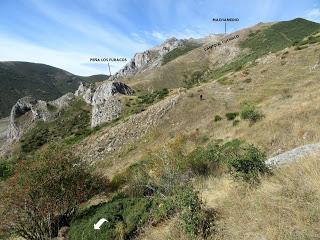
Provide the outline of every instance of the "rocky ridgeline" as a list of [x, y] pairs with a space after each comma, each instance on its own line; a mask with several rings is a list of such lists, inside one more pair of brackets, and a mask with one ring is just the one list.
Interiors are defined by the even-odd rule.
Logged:
[[106, 122], [109, 122], [119, 117], [122, 110], [122, 105], [118, 97], [119, 94], [127, 95], [131, 95], [135, 92], [131, 88], [117, 80], [123, 77], [131, 76], [149, 69], [160, 67], [162, 62], [163, 56], [167, 53], [184, 44], [186, 40], [179, 40], [175, 38], [170, 38], [163, 43], [144, 52], [135, 54], [133, 58], [120, 70], [116, 74], [112, 76], [105, 82], [98, 86], [81, 84], [75, 94], [69, 93], [54, 101], [48, 102], [37, 100], [31, 97], [26, 97], [19, 99], [12, 109], [10, 116], [10, 122], [7, 134], [8, 141], [18, 140], [24, 132], [32, 126], [34, 122], [38, 120], [49, 121], [55, 118], [55, 113], [49, 109], [50, 105], [59, 110], [69, 105], [70, 101], [74, 99], [75, 96], [83, 98], [86, 103], [92, 105], [92, 111], [91, 126], [94, 127]]
[[100, 124], [111, 121], [120, 116], [122, 105], [118, 98], [118, 94], [131, 95], [135, 92], [130, 87], [120, 82], [112, 82], [108, 81], [101, 84], [97, 87], [93, 86], [85, 86], [82, 82], [75, 94], [71, 93], [68, 93], [53, 101], [48, 102], [34, 99], [33, 97], [24, 97], [18, 100], [16, 104], [12, 108], [10, 116], [10, 120], [7, 132], [7, 139], [9, 143], [19, 139], [27, 130], [34, 126], [34, 123], [40, 120], [45, 121], [53, 121], [62, 108], [69, 106], [76, 96], [83, 98], [86, 103], [92, 105], [92, 111], [91, 126], [94, 127]]
[[163, 56], [167, 53], [178, 47], [183, 45], [185, 40], [179, 40], [175, 38], [170, 38], [163, 43], [148, 50], [141, 53], [136, 53], [132, 59], [126, 65], [110, 78], [110, 80], [115, 80], [120, 78], [134, 75], [139, 72], [143, 72], [143, 71], [156, 68], [161, 66]]
[[53, 101], [48, 102], [40, 100], [37, 100], [32, 97], [25, 97], [18, 100], [16, 104], [12, 108], [10, 118], [9, 126], [7, 132], [7, 139], [10, 141], [18, 140], [22, 135], [27, 130], [38, 120], [49, 121], [54, 119], [56, 112], [55, 110], [59, 110], [66, 106], [68, 106], [74, 98], [74, 94], [69, 93]]
[[91, 126], [95, 127], [102, 123], [109, 122], [119, 117], [121, 113], [122, 109], [122, 105], [118, 97], [119, 94], [126, 95], [131, 95], [135, 92], [125, 84], [120, 82], [114, 82], [106, 81], [98, 87], [92, 86], [93, 85], [85, 86], [82, 82], [81, 84], [75, 94], [75, 95], [83, 98], [88, 104], [92, 105], [92, 109]]

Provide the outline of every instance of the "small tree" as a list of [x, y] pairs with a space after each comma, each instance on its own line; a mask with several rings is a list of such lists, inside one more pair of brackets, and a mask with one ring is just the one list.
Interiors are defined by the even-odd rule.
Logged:
[[52, 146], [35, 155], [33, 158], [20, 163], [16, 170], [15, 174], [9, 179], [5, 186], [2, 195], [3, 205], [4, 213], [3, 211], [1, 222], [6, 231], [13, 231], [18, 235], [27, 239], [36, 240], [50, 239], [57, 236], [59, 228], [68, 224], [72, 215], [80, 204], [94, 195], [107, 190], [107, 181], [99, 176], [94, 176], [89, 170], [89, 168], [69, 151], [59, 151], [58, 146]]
[[244, 104], [242, 107], [240, 116], [241, 116], [242, 119], [247, 120], [252, 124], [260, 120], [264, 117], [263, 113], [261, 111], [257, 110], [255, 106], [250, 104]]

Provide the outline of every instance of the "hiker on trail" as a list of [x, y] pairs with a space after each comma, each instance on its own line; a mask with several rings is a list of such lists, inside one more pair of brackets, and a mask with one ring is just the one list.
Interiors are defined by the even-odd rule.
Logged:
[[200, 101], [203, 100], [203, 95], [201, 93], [200, 97]]

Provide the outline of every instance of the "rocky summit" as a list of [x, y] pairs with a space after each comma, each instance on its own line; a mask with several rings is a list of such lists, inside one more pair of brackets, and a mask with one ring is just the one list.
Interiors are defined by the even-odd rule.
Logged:
[[148, 69], [152, 69], [156, 68], [160, 66], [164, 55], [169, 52], [184, 44], [184, 40], [179, 40], [173, 37], [174, 38], [167, 39], [165, 42], [150, 49], [141, 53], [136, 53], [132, 59], [121, 69], [114, 75], [111, 78], [111, 80], [118, 79], [122, 77], [128, 77], [133, 75], [139, 72], [144, 71]]

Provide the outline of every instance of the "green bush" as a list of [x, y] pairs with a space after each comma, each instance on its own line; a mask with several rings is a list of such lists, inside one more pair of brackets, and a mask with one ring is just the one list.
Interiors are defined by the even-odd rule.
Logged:
[[252, 124], [262, 119], [264, 116], [261, 111], [257, 110], [255, 106], [250, 104], [244, 104], [242, 107], [240, 115], [242, 119], [250, 121], [251, 125]]
[[240, 120], [236, 119], [238, 120], [234, 120], [233, 122], [233, 126], [237, 126], [240, 122]]
[[13, 163], [9, 162], [4, 162], [0, 163], [0, 181], [6, 180], [8, 178], [13, 174], [13, 167], [14, 169]]
[[228, 112], [230, 113], [226, 113], [225, 115], [227, 119], [227, 120], [231, 121], [235, 119], [239, 114], [238, 112]]
[[308, 48], [308, 45], [303, 45], [301, 46], [297, 46], [293, 49], [296, 50], [302, 50]]
[[187, 160], [186, 158], [185, 163], [187, 166], [194, 174], [199, 175], [206, 175], [214, 173], [219, 167], [220, 165], [220, 158], [221, 158], [219, 146], [210, 144], [208, 147], [204, 148], [200, 148], [200, 147], [196, 149], [188, 155]]
[[203, 205], [203, 203], [199, 197], [199, 193], [195, 191], [192, 187], [186, 187], [178, 192], [175, 197], [175, 202], [179, 209], [179, 218], [181, 222], [182, 227], [184, 228], [185, 232], [192, 236], [200, 236], [205, 239], [212, 233], [214, 225], [215, 216], [215, 212], [211, 210], [206, 210]]
[[251, 78], [248, 78], [244, 80], [245, 83], [249, 83], [253, 81], [252, 80]]
[[222, 117], [218, 115], [217, 115], [214, 117], [214, 121], [217, 122], [222, 120]]
[[[157, 193], [148, 197], [134, 197], [123, 194], [116, 195], [110, 202], [95, 206], [77, 214], [73, 219], [70, 227], [69, 236], [71, 240], [76, 239], [133, 239], [139, 232], [139, 230], [148, 224], [155, 224], [164, 220], [177, 212], [183, 228], [188, 234], [193, 236], [197, 235], [204, 236], [208, 236], [212, 229], [215, 216], [212, 211], [205, 210], [203, 204], [198, 195], [198, 192], [194, 191], [192, 186], [177, 188], [171, 195], [163, 196]], [[99, 231], [93, 229], [93, 225], [101, 218], [105, 218], [109, 221], [103, 225]]]
[[151, 104], [155, 102], [157, 100], [161, 100], [167, 96], [169, 92], [170, 91], [166, 88], [164, 88], [160, 90], [156, 90], [151, 93], [149, 93], [142, 95], [138, 97], [140, 101], [138, 102], [141, 104]]
[[[136, 235], [138, 231], [149, 219], [150, 212], [149, 210], [152, 205], [152, 200], [147, 198], [129, 198], [125, 196], [119, 196], [108, 203], [92, 207], [81, 213], [80, 213], [72, 220], [69, 233], [69, 237], [71, 240], [86, 239], [131, 239]], [[100, 218], [104, 218], [109, 221], [102, 225], [99, 231], [95, 230], [93, 226]]]
[[231, 174], [237, 178], [240, 178], [248, 182], [259, 182], [259, 177], [265, 174], [270, 173], [270, 169], [265, 162], [266, 158], [265, 154], [256, 148], [252, 145], [248, 145], [238, 140], [235, 140], [224, 145], [225, 160], [227, 164], [229, 170]]

